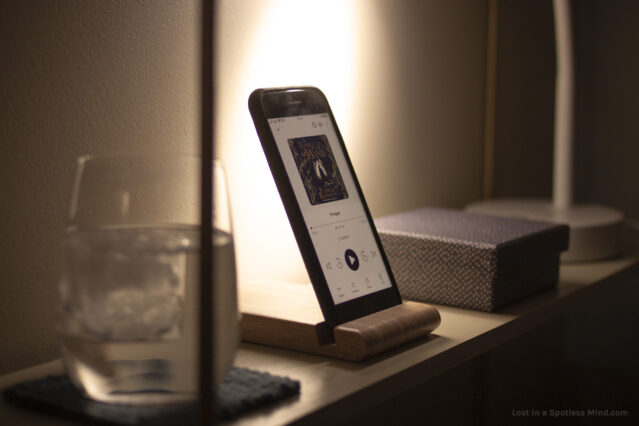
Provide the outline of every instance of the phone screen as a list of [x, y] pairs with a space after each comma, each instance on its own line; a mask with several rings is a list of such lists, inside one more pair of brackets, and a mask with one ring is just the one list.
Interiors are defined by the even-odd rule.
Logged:
[[361, 201], [329, 114], [317, 114], [269, 118], [268, 122], [300, 208], [306, 226], [317, 254], [333, 300], [336, 305], [391, 287], [392, 284]]

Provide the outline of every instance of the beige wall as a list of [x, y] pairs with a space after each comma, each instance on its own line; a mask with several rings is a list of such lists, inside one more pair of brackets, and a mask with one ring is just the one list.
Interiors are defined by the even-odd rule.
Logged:
[[105, 1], [28, 0], [0, 2], [0, 215], [0, 268], [2, 275], [0, 282], [0, 373], [57, 358], [55, 331], [57, 292], [62, 256], [61, 247], [76, 157], [83, 154], [173, 152], [197, 152], [198, 111], [197, 88], [197, 16], [194, 1]]
[[[483, 113], [485, 72], [486, 6], [484, 2], [448, 1], [359, 1], [327, 0], [300, 2], [296, 0], [262, 1], [222, 1], [218, 25], [219, 34], [218, 135], [220, 154], [226, 161], [231, 181], [241, 282], [268, 279], [307, 281], [305, 270], [254, 129], [247, 107], [247, 98], [254, 88], [299, 84], [317, 85], [325, 92], [332, 106], [371, 211], [375, 217], [425, 205], [460, 207], [481, 195]], [[346, 22], [336, 17], [351, 16]]]
[[637, 163], [639, 156], [639, 124], [637, 120], [639, 105], [639, 57], [636, 53], [639, 49], [639, 32], [636, 25], [639, 20], [639, 2], [612, 0], [607, 1], [587, 0], [576, 4], [578, 55], [580, 73], [578, 82], [581, 90], [578, 94], [577, 115], [577, 134], [579, 145], [576, 152], [576, 197], [579, 202], [596, 202], [613, 206], [623, 211], [628, 219], [634, 223], [635, 229], [639, 229], [639, 192], [636, 187], [639, 182], [639, 170]]
[[[636, 227], [639, 216], [639, 196], [636, 189], [639, 173], [636, 163], [639, 156], [639, 128], [636, 117], [639, 106], [639, 60], [636, 53], [639, 46], [639, 33], [635, 27], [639, 17], [639, 2], [624, 0], [583, 0], [572, 2], [576, 81], [574, 160], [574, 202], [605, 204], [621, 210]], [[527, 2], [499, 1], [499, 37], [497, 83], [495, 176], [494, 193], [496, 197], [551, 197], [552, 187], [554, 91], [555, 71], [553, 10], [551, 1]]]
[[552, 184], [555, 61], [554, 42], [554, 26], [552, 1], [523, 2], [499, 1], [499, 15], [496, 99], [494, 197], [537, 197], [550, 199]]
[[[219, 1], [218, 26], [218, 153], [226, 162], [231, 181], [241, 280], [263, 277], [304, 280], [304, 273], [248, 113], [245, 100], [251, 88], [275, 84], [314, 84], [324, 89], [332, 103], [374, 217], [424, 205], [460, 207], [480, 196], [486, 2], [342, 1], [344, 16], [336, 14], [333, 21], [314, 20], [305, 12], [328, 5], [318, 0], [297, 9], [293, 2]], [[75, 158], [85, 153], [196, 152], [198, 123], [197, 94], [197, 1], [26, 0], [0, 3], [0, 185], [2, 208], [0, 212], [1, 281], [0, 294], [0, 373], [57, 358], [55, 338], [56, 287], [62, 258], [61, 246]], [[268, 60], [270, 55], [254, 51], [264, 33], [285, 25], [308, 30], [291, 34], [291, 42], [349, 25], [338, 17], [350, 16], [356, 29], [347, 41], [329, 37], [326, 46], [309, 45], [326, 64], [320, 73], [312, 55], [287, 50], [287, 44], [277, 45], [279, 58], [290, 56], [294, 64]], [[256, 66], [263, 71], [250, 73]]]

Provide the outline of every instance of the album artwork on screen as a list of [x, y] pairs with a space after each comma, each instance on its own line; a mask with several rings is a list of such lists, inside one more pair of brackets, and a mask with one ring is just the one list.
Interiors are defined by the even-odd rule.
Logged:
[[349, 198], [348, 194], [327, 137], [322, 134], [310, 136], [288, 139], [288, 143], [292, 153], [311, 206]]

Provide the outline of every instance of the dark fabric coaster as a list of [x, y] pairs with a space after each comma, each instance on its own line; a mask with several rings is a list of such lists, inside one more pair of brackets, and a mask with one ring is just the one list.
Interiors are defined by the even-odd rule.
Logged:
[[[102, 403], [85, 398], [63, 374], [21, 383], [3, 390], [5, 400], [23, 407], [92, 423], [124, 425], [190, 425], [196, 422], [196, 409], [194, 404], [189, 404], [153, 407], [119, 405]], [[299, 393], [300, 386], [299, 382], [286, 378], [238, 367], [233, 367], [219, 387], [217, 393], [217, 414], [220, 420], [228, 420], [250, 411]]]

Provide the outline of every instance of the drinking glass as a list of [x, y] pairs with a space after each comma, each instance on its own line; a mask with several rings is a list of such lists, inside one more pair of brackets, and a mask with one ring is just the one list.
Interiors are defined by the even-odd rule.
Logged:
[[[60, 284], [60, 311], [59, 334], [63, 361], [69, 378], [87, 397], [104, 402], [134, 404], [170, 403], [195, 400], [198, 390], [200, 222], [200, 158], [193, 156], [125, 156], [95, 157], [79, 158], [72, 195], [65, 245], [65, 268]], [[216, 161], [213, 167], [214, 181], [213, 243], [214, 269], [215, 361], [215, 375], [218, 382], [230, 367], [239, 339], [239, 332], [233, 240], [225, 173], [221, 165]]]

